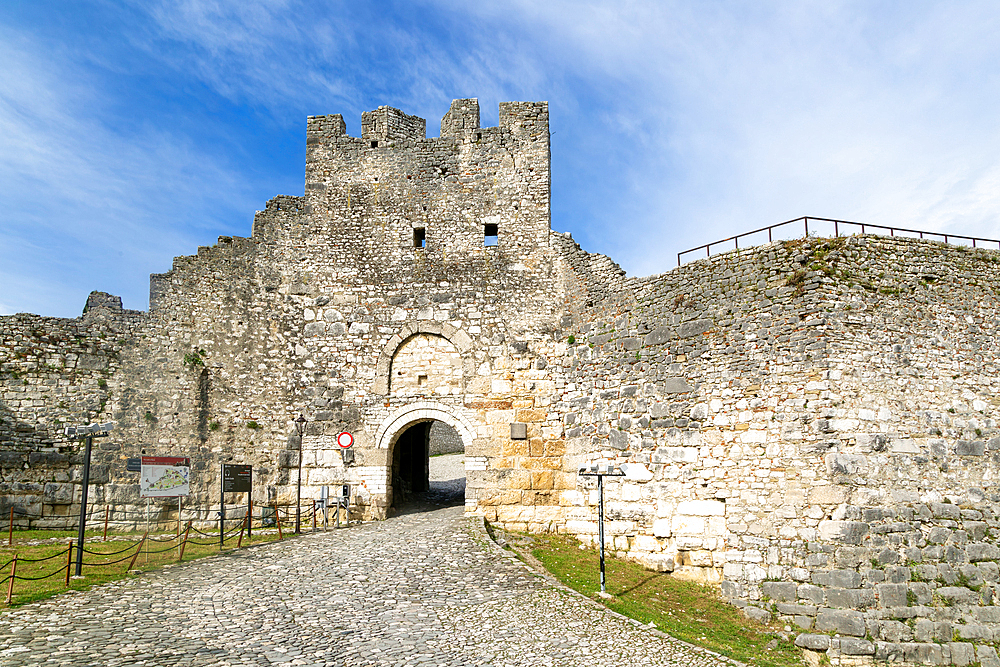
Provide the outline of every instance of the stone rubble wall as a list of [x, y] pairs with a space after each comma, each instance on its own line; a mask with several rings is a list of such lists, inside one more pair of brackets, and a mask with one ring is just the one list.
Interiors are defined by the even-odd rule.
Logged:
[[[61, 525], [73, 502], [78, 502], [81, 458], [76, 444], [67, 441], [61, 432], [66, 426], [84, 425], [108, 416], [107, 403], [119, 386], [118, 373], [131, 350], [133, 333], [142, 324], [143, 312], [122, 310], [120, 298], [95, 291], [88, 300], [83, 315], [75, 319], [42, 317], [25, 314], [0, 317], [0, 480], [0, 514], [6, 515], [11, 507], [39, 518], [34, 526]], [[107, 465], [95, 465], [90, 472], [94, 484], [103, 484], [110, 478]], [[117, 445], [97, 439], [95, 448], [110, 455], [117, 451]]]

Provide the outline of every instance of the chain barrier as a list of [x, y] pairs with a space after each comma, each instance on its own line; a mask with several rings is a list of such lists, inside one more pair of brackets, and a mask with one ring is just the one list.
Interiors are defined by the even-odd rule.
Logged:
[[[96, 551], [83, 547], [83, 554], [98, 557], [110, 557], [125, 554], [120, 558], [109, 561], [81, 561], [84, 567], [105, 567], [131, 560], [127, 570], [131, 571], [144, 546], [151, 542], [159, 544], [174, 543], [163, 549], [149, 550], [148, 545], [145, 552], [149, 556], [175, 550], [179, 551], [178, 563], [182, 561], [185, 546], [189, 544], [199, 546], [219, 546], [219, 533], [206, 533], [195, 527], [192, 520], [188, 520], [183, 539], [178, 535], [163, 539], [157, 539], [149, 536], [148, 531], [139, 541], [130, 543], [124, 548], [109, 552]], [[10, 571], [0, 581], [0, 586], [7, 584], [8, 588], [6, 602], [9, 606], [13, 600], [14, 581], [39, 581], [65, 573], [67, 589], [69, 584], [73, 550], [78, 548], [72, 541], [67, 548], [49, 556], [34, 559], [20, 556], [15, 553], [13, 558], [0, 565], [0, 571]], [[223, 522], [238, 521], [237, 526], [222, 532], [222, 544], [239, 536], [237, 548], [242, 548], [243, 535], [251, 531], [254, 522], [259, 522], [260, 528], [277, 527], [279, 540], [283, 540], [282, 513], [287, 518], [295, 515], [292, 509], [264, 505], [259, 507], [268, 509], [268, 513], [252, 514], [237, 518], [224, 518]], [[66, 565], [47, 574], [32, 576], [17, 574], [17, 566], [44, 562], [60, 557], [66, 557]], [[109, 508], [102, 513], [94, 511], [90, 515], [107, 517], [114, 514]], [[191, 531], [211, 539], [207, 541], [200, 541], [190, 536]], [[179, 523], [178, 519], [162, 519], [151, 523]], [[248, 507], [248, 505], [226, 508], [226, 513]], [[12, 537], [14, 514], [12, 510], [9, 531]], [[317, 508], [313, 507], [305, 512], [307, 516]], [[20, 516], [28, 516], [26, 512], [16, 512]], [[205, 519], [205, 523], [218, 521]]]

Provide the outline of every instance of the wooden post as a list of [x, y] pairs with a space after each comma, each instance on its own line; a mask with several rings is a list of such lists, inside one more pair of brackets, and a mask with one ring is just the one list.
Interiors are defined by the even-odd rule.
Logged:
[[13, 520], [13, 515], [14, 509], [12, 505], [10, 508], [9, 523], [9, 528], [8, 545], [12, 547]]
[[138, 556], [142, 549], [148, 535], [148, 530], [143, 536], [142, 540], [138, 546], [136, 553], [130, 562], [127, 572], [133, 569]]
[[178, 562], [182, 562], [183, 558], [184, 549], [188, 540], [189, 532], [191, 528], [191, 521], [189, 521], [186, 529], [184, 534], [184, 538], [181, 542], [179, 546], [179, 553]]
[[241, 526], [240, 534], [239, 535], [237, 548], [241, 548], [243, 537], [244, 532], [247, 526], [248, 522], [250, 518], [249, 513], [245, 518]]
[[12, 600], [13, 587], [16, 574], [17, 560], [17, 555], [16, 553], [12, 562], [12, 566], [6, 602], [9, 606]]
[[106, 510], [104, 524], [103, 541], [107, 542], [107, 534], [109, 515], [109, 507], [110, 506], [106, 505]]
[[66, 569], [66, 573], [65, 584], [67, 588], [69, 587], [71, 566], [72, 564], [72, 556], [73, 542], [74, 541], [70, 540], [68, 550], [68, 556]]
[[283, 540], [282, 528], [281, 526], [280, 515], [278, 511], [278, 507], [276, 501], [274, 505], [275, 517], [276, 521], [279, 535], [279, 541]]

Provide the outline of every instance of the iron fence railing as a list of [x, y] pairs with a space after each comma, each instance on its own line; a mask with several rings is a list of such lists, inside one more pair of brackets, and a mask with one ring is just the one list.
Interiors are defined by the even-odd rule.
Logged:
[[852, 226], [860, 229], [861, 234], [865, 234], [868, 229], [888, 231], [888, 236], [894, 236], [898, 233], [913, 234], [922, 239], [928, 237], [943, 239], [944, 243], [949, 243], [956, 239], [971, 241], [972, 247], [979, 247], [977, 243], [996, 244], [1000, 250], [1000, 240], [975, 237], [953, 234], [909, 229], [875, 224], [833, 219], [812, 217], [807, 216], [790, 220], [743, 233], [682, 251], [677, 254], [677, 265], [681, 266], [681, 257], [687, 254], [702, 250], [706, 250], [706, 257], [710, 257], [712, 247], [733, 241], [735, 250], [740, 248], [739, 243], [740, 239], [765, 232], [768, 234], [768, 242], [773, 242], [773, 230], [798, 223], [803, 223], [805, 237], [809, 235], [809, 225], [810, 221], [817, 223], [833, 223], [834, 238], [839, 236], [841, 226]]

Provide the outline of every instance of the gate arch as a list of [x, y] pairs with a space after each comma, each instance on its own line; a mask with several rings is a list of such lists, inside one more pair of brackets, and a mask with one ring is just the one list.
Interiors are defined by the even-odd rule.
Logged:
[[436, 420], [441, 421], [455, 428], [461, 437], [467, 452], [471, 447], [476, 436], [476, 428], [468, 418], [450, 406], [434, 401], [419, 401], [399, 408], [387, 417], [378, 428], [375, 439], [376, 447], [382, 449], [390, 449], [396, 437], [411, 425], [419, 422]]

